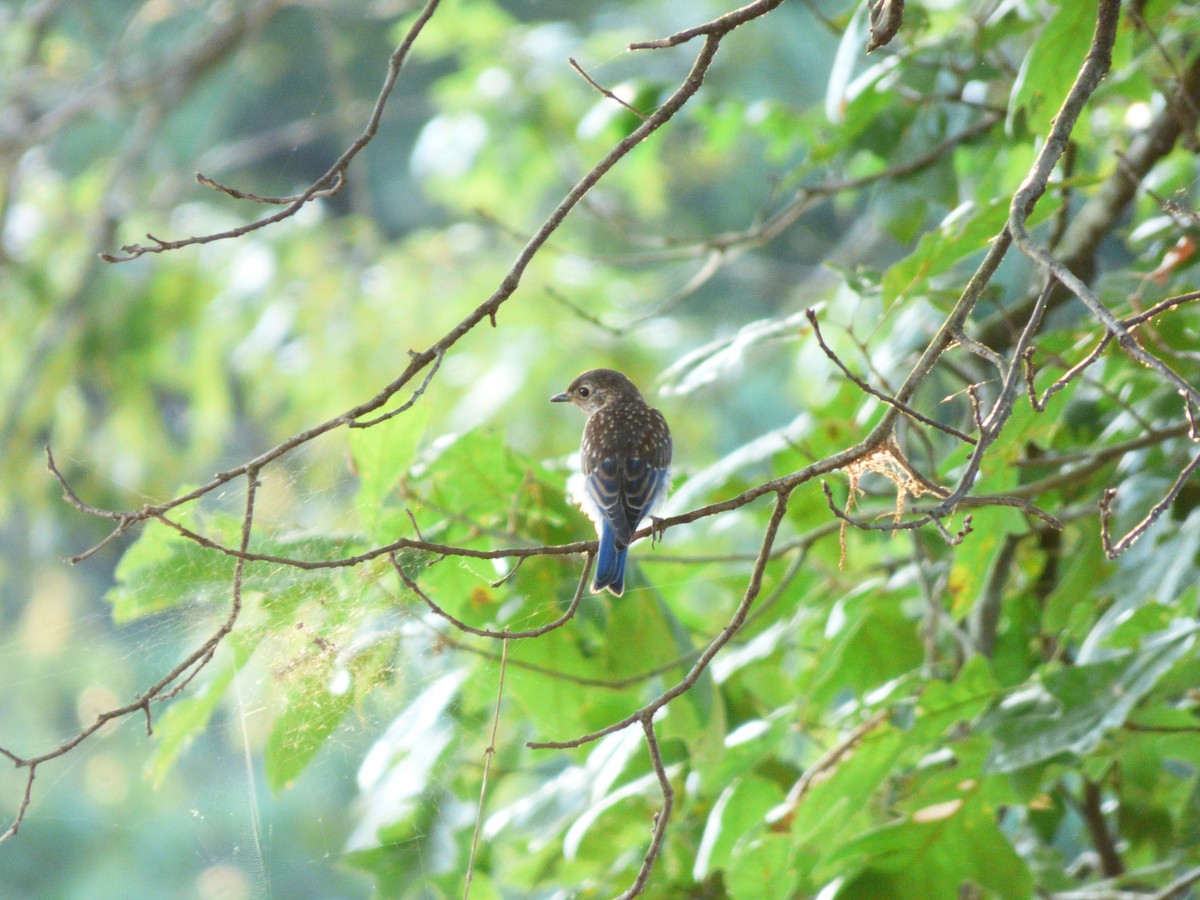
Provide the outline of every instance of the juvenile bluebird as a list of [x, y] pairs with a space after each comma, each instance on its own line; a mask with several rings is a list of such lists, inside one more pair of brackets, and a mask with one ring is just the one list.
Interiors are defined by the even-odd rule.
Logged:
[[612, 369], [594, 369], [579, 375], [565, 392], [551, 397], [551, 402], [571, 402], [589, 416], [580, 443], [584, 488], [580, 506], [598, 528], [599, 546], [592, 592], [607, 589], [617, 596], [622, 595], [628, 546], [641, 521], [664, 501], [669, 488], [672, 444], [669, 428], [661, 412], [647, 405], [637, 388], [626, 376]]

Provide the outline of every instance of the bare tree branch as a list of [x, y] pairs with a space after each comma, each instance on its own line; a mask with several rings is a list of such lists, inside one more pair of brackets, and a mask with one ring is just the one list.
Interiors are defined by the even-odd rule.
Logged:
[[820, 347], [827, 357], [836, 364], [847, 377], [863, 391], [894, 407], [908, 417], [951, 435], [966, 443], [973, 445], [977, 443], [976, 439], [950, 426], [944, 425], [914, 410], [906, 404], [901, 403], [895, 399], [873, 388], [853, 373], [828, 346], [821, 334], [815, 310], [809, 307], [806, 314]]
[[664, 765], [652, 722], [652, 714], [646, 714], [641, 720], [653, 769], [658, 779], [663, 798], [663, 807], [655, 816], [651, 842], [633, 885], [619, 896], [616, 900], [630, 900], [643, 892], [656, 861], [662, 850], [667, 826], [669, 822], [674, 800], [674, 792]]
[[756, 0], [756, 1], [704, 24], [679, 32], [667, 38], [629, 44], [628, 50], [655, 49], [663, 49], [675, 46], [701, 36], [718, 39], [741, 25], [770, 11], [779, 6], [782, 0]]
[[[121, 255], [102, 253], [100, 258], [111, 263], [130, 261], [148, 253], [160, 253], [185, 247], [238, 237], [291, 217], [314, 198], [335, 193], [344, 182], [347, 170], [359, 152], [369, 144], [377, 132], [385, 107], [413, 44], [438, 7], [440, 0], [428, 0], [403, 39], [390, 56], [387, 74], [363, 132], [342, 154], [325, 173], [278, 212], [234, 229], [176, 240], [162, 240], [148, 233], [151, 245], [132, 244], [121, 246]], [[197, 172], [197, 181], [221, 192], [268, 204], [276, 204], [287, 198], [265, 198], [227, 188]]]
[[1115, 487], [1106, 490], [1100, 501], [1101, 539], [1105, 552], [1109, 559], [1114, 559], [1130, 547], [1152, 526], [1171, 505], [1188, 479], [1200, 466], [1200, 454], [1198, 454], [1182, 470], [1163, 498], [1151, 508], [1145, 516], [1118, 541], [1113, 542], [1110, 535], [1111, 519], [1111, 504], [1117, 493]]
[[[147, 718], [147, 734], [151, 732], [150, 703], [164, 701], [177, 695], [213, 657], [217, 648], [234, 627], [242, 610], [242, 590], [245, 560], [240, 558], [236, 561], [232, 584], [232, 601], [226, 619], [210, 637], [131, 703], [98, 714], [94, 722], [52, 750], [37, 756], [24, 758], [0, 746], [0, 754], [8, 758], [18, 768], [28, 768], [27, 782], [23, 800], [8, 830], [0, 835], [0, 843], [16, 835], [27, 811], [37, 767], [50, 760], [64, 756], [111, 721], [122, 718], [141, 710]], [[244, 554], [250, 543], [258, 482], [256, 469], [247, 474], [246, 500], [242, 526], [241, 549]]]
[[636, 722], [645, 721], [672, 700], [692, 687], [718, 652], [742, 627], [753, 603], [761, 589], [762, 579], [770, 555], [770, 551], [787, 508], [787, 501], [790, 491], [780, 491], [777, 495], [776, 504], [762, 541], [758, 558], [743, 597], [730, 621], [721, 632], [708, 646], [685, 677], [672, 687], [631, 715], [600, 730], [567, 741], [528, 742], [527, 746], [533, 749], [565, 749], [578, 747], [615, 732], [623, 730]]
[[564, 625], [574, 617], [583, 596], [594, 558], [592, 554], [588, 554], [586, 563], [571, 604], [563, 615], [551, 622], [537, 628], [524, 631], [498, 631], [476, 628], [461, 621], [440, 607], [412, 580], [404, 570], [395, 553], [390, 553], [389, 558], [397, 573], [407, 588], [414, 593], [436, 614], [452, 624], [456, 628], [466, 633], [506, 641], [539, 637]]
[[569, 58], [568, 63], [577, 72], [598, 92], [607, 98], [612, 100], [644, 121], [648, 118], [645, 114], [609, 90], [598, 84], [578, 63], [574, 58]]

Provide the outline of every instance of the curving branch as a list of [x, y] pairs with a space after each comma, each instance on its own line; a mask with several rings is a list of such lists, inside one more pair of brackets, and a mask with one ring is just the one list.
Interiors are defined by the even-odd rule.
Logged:
[[1110, 532], [1112, 515], [1111, 504], [1117, 493], [1115, 487], [1106, 490], [1099, 503], [1101, 526], [1101, 539], [1104, 550], [1109, 559], [1114, 559], [1126, 550], [1148, 530], [1170, 507], [1188, 479], [1200, 466], [1200, 455], [1196, 455], [1181, 471], [1162, 499], [1151, 508], [1142, 519], [1117, 541], [1112, 541]]
[[658, 780], [663, 799], [662, 809], [655, 815], [651, 841], [634, 882], [627, 890], [618, 896], [617, 900], [631, 900], [643, 892], [656, 861], [662, 850], [667, 827], [673, 807], [674, 793], [663, 760], [652, 722], [652, 715], [648, 714], [640, 720], [642, 725], [652, 766]]
[[732, 639], [744, 624], [752, 606], [761, 589], [762, 580], [772, 547], [787, 507], [790, 490], [784, 489], [777, 493], [776, 503], [762, 540], [758, 557], [742, 599], [729, 622], [703, 652], [683, 679], [635, 712], [621, 720], [601, 729], [570, 740], [539, 742], [528, 742], [526, 746], [532, 749], [565, 749], [579, 747], [626, 728], [635, 723], [648, 721], [657, 711], [693, 686], [722, 647]]
[[[715, 636], [704, 640], [704, 646], [697, 647], [668, 661], [636, 674], [620, 678], [605, 679], [582, 676], [533, 663], [510, 659], [506, 664], [555, 679], [587, 687], [594, 687], [609, 690], [623, 690], [666, 673], [674, 669], [694, 662], [704, 651], [705, 647]], [[786, 571], [780, 578], [769, 596], [748, 615], [742, 631], [769, 609], [783, 596], [798, 574], [807, 558], [807, 543], [796, 555]], [[439, 636], [439, 642], [457, 649], [499, 662], [503, 655], [443, 636]], [[790, 552], [798, 548], [793, 541], [791, 547], [775, 546], [770, 557], [775, 559], [783, 552]], [[834, 534], [838, 527], [832, 523], [821, 530], [821, 536]], [[730, 643], [736, 644], [742, 639], [740, 635]]]
[[461, 621], [435, 603], [411, 578], [404, 570], [395, 553], [391, 553], [388, 558], [405, 586], [414, 593], [437, 615], [449, 622], [460, 631], [482, 637], [498, 639], [504, 641], [533, 638], [539, 637], [564, 625], [574, 617], [581, 601], [595, 557], [590, 552], [571, 603], [563, 615], [551, 622], [533, 629], [522, 631], [496, 631], [478, 628]]
[[806, 316], [811, 325], [815, 337], [822, 351], [859, 389], [893, 407], [908, 417], [955, 437], [968, 444], [975, 445], [977, 440], [955, 428], [940, 423], [920, 413], [909, 406], [875, 389], [853, 373], [843, 361], [827, 345], [820, 331], [816, 311], [810, 307], [806, 312]]
[[[96, 733], [107, 723], [140, 711], [145, 715], [147, 734], [152, 734], [150, 703], [168, 700], [180, 693], [211, 660], [226, 636], [232, 632], [242, 610], [242, 591], [245, 561], [239, 558], [235, 566], [232, 583], [232, 599], [227, 617], [212, 635], [139, 696], [128, 704], [100, 713], [92, 723], [52, 750], [34, 757], [22, 757], [7, 748], [0, 747], [0, 754], [9, 759], [15, 767], [28, 769], [24, 794], [10, 827], [0, 835], [0, 844], [16, 835], [27, 812], [38, 767], [42, 764], [65, 755]], [[258, 482], [256, 469], [248, 474], [240, 547], [244, 553], [250, 542]]]
[[238, 237], [292, 217], [314, 198], [332, 196], [344, 185], [347, 171], [355, 158], [371, 141], [377, 132], [386, 105], [413, 44], [438, 7], [440, 0], [428, 1], [389, 58], [387, 73], [363, 132], [322, 175], [300, 194], [287, 198], [267, 198], [229, 188], [199, 173], [196, 177], [198, 182], [227, 195], [268, 205], [287, 204], [282, 210], [233, 229], [175, 240], [162, 240], [149, 233], [150, 245], [128, 244], [121, 247], [121, 254], [103, 253], [99, 255], [105, 262], [114, 263], [130, 261], [147, 254], [159, 253]]

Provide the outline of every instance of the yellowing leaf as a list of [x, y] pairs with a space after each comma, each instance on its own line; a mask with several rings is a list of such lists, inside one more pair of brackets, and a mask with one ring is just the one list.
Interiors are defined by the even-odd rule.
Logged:
[[912, 821], [918, 823], [928, 823], [943, 820], [956, 814], [963, 805], [964, 801], [960, 798], [950, 800], [925, 807], [912, 814]]

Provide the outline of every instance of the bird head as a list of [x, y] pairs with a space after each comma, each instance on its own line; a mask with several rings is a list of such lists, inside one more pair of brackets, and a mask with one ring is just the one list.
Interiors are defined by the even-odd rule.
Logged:
[[610, 369], [594, 369], [583, 373], [574, 380], [566, 391], [550, 398], [551, 402], [569, 402], [581, 409], [589, 416], [620, 399], [633, 399], [641, 401], [641, 395], [637, 388], [625, 375]]

